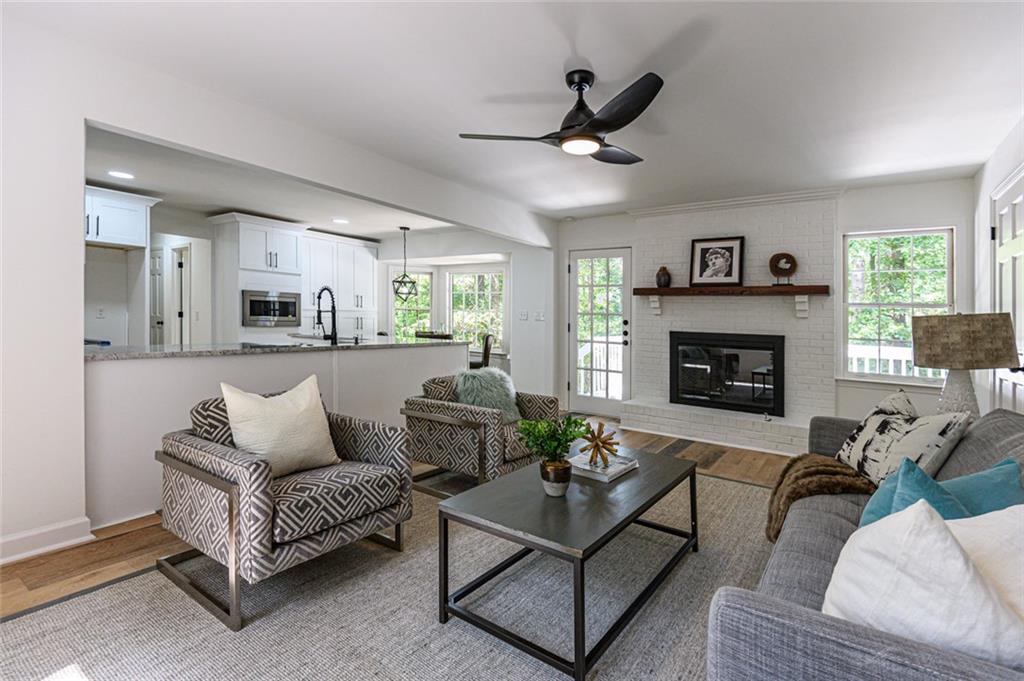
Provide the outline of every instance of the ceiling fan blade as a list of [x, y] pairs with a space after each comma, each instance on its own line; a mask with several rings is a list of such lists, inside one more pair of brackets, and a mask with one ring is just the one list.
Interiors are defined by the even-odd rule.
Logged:
[[540, 142], [556, 146], [558, 145], [558, 133], [552, 133], [539, 137], [515, 136], [507, 135], [471, 134], [465, 133], [460, 133], [459, 137], [463, 139], [498, 141], [531, 141]]
[[608, 102], [585, 124], [581, 128], [581, 134], [596, 134], [603, 135], [621, 129], [640, 116], [657, 95], [664, 83], [658, 75], [648, 72]]
[[643, 161], [643, 159], [629, 151], [615, 146], [605, 144], [602, 148], [590, 155], [594, 159], [600, 161], [613, 164], [628, 165]]

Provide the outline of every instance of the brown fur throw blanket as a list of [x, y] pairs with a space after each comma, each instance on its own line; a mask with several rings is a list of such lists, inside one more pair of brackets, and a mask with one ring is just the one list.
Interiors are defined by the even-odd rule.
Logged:
[[785, 518], [792, 503], [802, 498], [820, 494], [861, 493], [872, 494], [877, 486], [862, 476], [853, 468], [833, 458], [817, 454], [804, 454], [791, 459], [786, 465], [780, 475], [770, 499], [766, 532], [767, 538], [774, 543], [780, 534]]

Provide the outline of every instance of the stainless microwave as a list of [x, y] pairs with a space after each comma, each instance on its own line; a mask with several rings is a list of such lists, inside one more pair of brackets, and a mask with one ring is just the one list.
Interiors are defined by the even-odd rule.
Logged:
[[300, 326], [301, 295], [297, 293], [270, 291], [242, 290], [242, 325], [249, 327], [271, 327]]

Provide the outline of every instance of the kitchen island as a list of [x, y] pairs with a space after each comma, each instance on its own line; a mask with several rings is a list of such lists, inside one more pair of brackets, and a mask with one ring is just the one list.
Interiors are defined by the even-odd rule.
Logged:
[[155, 512], [160, 506], [161, 470], [152, 456], [165, 432], [190, 427], [189, 409], [202, 399], [220, 395], [220, 382], [226, 382], [246, 391], [264, 393], [286, 390], [315, 373], [328, 410], [404, 426], [399, 410], [408, 396], [420, 394], [422, 382], [427, 378], [456, 373], [468, 367], [468, 343], [422, 339], [402, 343], [389, 339], [371, 339], [355, 344], [330, 345], [322, 341], [295, 341], [275, 343], [241, 343], [197, 346], [85, 347], [85, 385], [86, 507], [93, 529]]

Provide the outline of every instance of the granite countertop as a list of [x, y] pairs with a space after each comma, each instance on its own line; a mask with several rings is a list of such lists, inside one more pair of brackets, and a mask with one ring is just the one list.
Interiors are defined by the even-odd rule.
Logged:
[[357, 345], [349, 342], [333, 346], [323, 341], [315, 341], [290, 338], [279, 342], [250, 342], [191, 345], [111, 346], [84, 346], [84, 358], [86, 362], [95, 361], [189, 357], [209, 357], [260, 354], [387, 349], [456, 345], [467, 346], [469, 342], [428, 339], [417, 339], [409, 341], [396, 341], [386, 338], [374, 338], [363, 340]]

